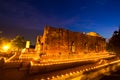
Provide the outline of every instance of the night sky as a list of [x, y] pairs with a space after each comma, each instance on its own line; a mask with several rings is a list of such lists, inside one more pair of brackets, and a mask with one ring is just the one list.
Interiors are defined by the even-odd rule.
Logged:
[[2, 36], [5, 37], [12, 39], [13, 38], [17, 35], [21, 35], [25, 37], [26, 40], [30, 40], [34, 45], [36, 38], [37, 35], [42, 35], [44, 26], [47, 25], [49, 25], [55, 27], [60, 27], [74, 31], [81, 32], [88, 32], [93, 31], [98, 33], [105, 38], [110, 38], [115, 30], [117, 30], [119, 25], [120, 25], [120, 0], [0, 0], [0, 31], [2, 31]]

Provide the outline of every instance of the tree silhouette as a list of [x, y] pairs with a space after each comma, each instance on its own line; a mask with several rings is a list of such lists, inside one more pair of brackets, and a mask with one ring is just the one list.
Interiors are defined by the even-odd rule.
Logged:
[[17, 36], [12, 40], [11, 41], [12, 47], [13, 45], [14, 50], [18, 50], [18, 51], [24, 48], [25, 48], [26, 41], [25, 41], [24, 37], [23, 37], [19, 35]]
[[114, 32], [112, 36], [109, 40], [108, 44], [107, 45], [107, 50], [115, 52], [115, 53], [120, 55], [120, 26], [118, 30], [119, 31], [114, 31]]

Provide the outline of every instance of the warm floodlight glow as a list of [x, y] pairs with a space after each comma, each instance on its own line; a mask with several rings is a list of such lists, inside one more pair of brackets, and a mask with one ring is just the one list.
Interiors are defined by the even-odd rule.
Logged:
[[5, 45], [4, 47], [3, 45], [3, 49], [5, 52], [9, 50], [8, 49], [11, 47], [9, 45]]
[[90, 32], [86, 34], [92, 36], [96, 36], [100, 37], [100, 35], [98, 33], [94, 32]]
[[23, 54], [26, 50], [25, 47], [22, 51]]

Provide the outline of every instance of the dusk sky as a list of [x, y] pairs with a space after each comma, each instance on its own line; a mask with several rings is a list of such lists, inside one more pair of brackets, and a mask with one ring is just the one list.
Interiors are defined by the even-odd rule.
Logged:
[[47, 25], [49, 25], [55, 27], [59, 27], [67, 29], [78, 32], [88, 32], [93, 31], [98, 33], [105, 38], [110, 38], [115, 30], [117, 30], [119, 25], [120, 25], [120, 0], [0, 0], [0, 31], [2, 31], [2, 34], [0, 34], [1, 35], [4, 37], [12, 39], [13, 38], [17, 35], [21, 35], [25, 37], [26, 40], [30, 40], [34, 45], [36, 38], [37, 35], [42, 35], [44, 26]]

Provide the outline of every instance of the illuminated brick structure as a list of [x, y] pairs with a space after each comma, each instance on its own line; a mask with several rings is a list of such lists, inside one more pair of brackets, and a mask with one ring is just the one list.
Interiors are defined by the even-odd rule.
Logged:
[[85, 34], [87, 33], [74, 32], [67, 30], [66, 30], [62, 28], [56, 28], [49, 26], [45, 26], [44, 31], [44, 32], [43, 36], [37, 36], [36, 47], [36, 51], [39, 53], [49, 55], [61, 55], [65, 54], [63, 55], [76, 54], [77, 54], [94, 52], [95, 53], [100, 52], [104, 52], [105, 50], [106, 44], [105, 39], [101, 37], [101, 36], [94, 32], [92, 32]]

